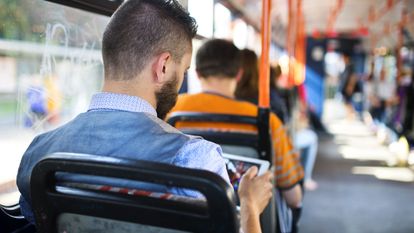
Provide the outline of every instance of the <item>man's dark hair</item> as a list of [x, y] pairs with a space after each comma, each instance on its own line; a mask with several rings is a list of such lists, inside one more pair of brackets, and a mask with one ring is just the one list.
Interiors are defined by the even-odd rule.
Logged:
[[215, 76], [229, 78], [235, 78], [240, 70], [242, 65], [241, 58], [241, 53], [239, 49], [232, 43], [228, 41], [220, 39], [214, 39], [208, 41], [200, 47], [197, 53], [196, 58], [196, 70], [199, 75], [204, 78], [208, 78], [210, 76]]
[[105, 76], [114, 80], [126, 80], [134, 78], [136, 74], [140, 73], [150, 60], [155, 56], [165, 52], [170, 52], [174, 61], [180, 62], [185, 53], [191, 51], [191, 40], [196, 35], [197, 27], [195, 20], [182, 7], [176, 0], [128, 0], [114, 13], [103, 35], [102, 49], [105, 71]]

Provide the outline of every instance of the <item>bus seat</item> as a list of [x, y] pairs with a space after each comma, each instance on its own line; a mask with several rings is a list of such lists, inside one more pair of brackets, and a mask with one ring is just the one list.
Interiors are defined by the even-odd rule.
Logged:
[[[32, 208], [35, 216], [37, 231], [46, 233], [57, 232], [155, 232], [171, 233], [192, 232], [239, 232], [239, 224], [236, 210], [234, 190], [219, 175], [206, 171], [179, 167], [146, 161], [139, 161], [91, 155], [64, 153], [56, 153], [47, 156], [37, 163], [32, 171], [30, 183], [31, 187]], [[124, 192], [110, 192], [86, 187], [91, 184], [82, 185], [83, 179], [78, 180], [77, 185], [68, 185], [63, 181], [56, 178], [57, 173], [71, 174], [70, 183], [76, 182], [76, 175], [83, 176], [88, 175], [116, 179], [145, 182], [172, 187], [194, 190], [203, 194], [207, 205], [196, 205], [190, 202], [177, 201], [176, 199], [157, 198], [143, 195], [130, 195]]]
[[[200, 136], [209, 141], [211, 141], [220, 145], [225, 153], [235, 154], [250, 157], [263, 159], [259, 151], [259, 138], [258, 134], [240, 132], [209, 129], [205, 130], [199, 128], [195, 129], [186, 128], [184, 129], [178, 128], [183, 132], [187, 134]], [[169, 124], [175, 127], [178, 122], [210, 122], [213, 124], [216, 122], [242, 124], [252, 125], [257, 127], [257, 118], [249, 116], [230, 115], [222, 114], [216, 114], [193, 112], [173, 112], [168, 119]], [[279, 195], [279, 191], [274, 189], [273, 197], [261, 216], [261, 220], [262, 232], [266, 233], [283, 232], [288, 232], [280, 228], [277, 221], [278, 215], [276, 209], [279, 211], [286, 211], [283, 209], [279, 209], [279, 202], [275, 200], [275, 196]], [[281, 213], [283, 217], [287, 213]], [[274, 164], [271, 160], [270, 164]], [[282, 198], [281, 202], [285, 202]], [[267, 157], [272, 159], [272, 156]]]
[[[258, 133], [250, 133], [234, 131], [217, 130], [213, 128], [209, 129], [180, 128], [181, 131], [187, 134], [201, 136], [205, 139], [221, 145], [223, 151], [227, 153], [241, 155], [256, 158], [260, 158], [258, 150], [259, 144]], [[168, 123], [175, 127], [178, 122], [208, 122], [213, 124], [220, 122], [224, 123], [245, 124], [257, 127], [257, 121], [256, 117], [221, 114], [216, 114], [192, 112], [174, 112], [168, 119]]]
[[10, 206], [6, 206], [0, 205], [0, 232], [26, 233], [31, 233], [36, 232], [36, 231], [33, 225], [31, 224], [26, 220], [24, 218], [21, 214], [19, 204], [17, 204]]
[[258, 139], [257, 134], [251, 134], [234, 132], [226, 131], [206, 130], [196, 129], [180, 129], [183, 133], [191, 135], [195, 135], [200, 136], [209, 141], [219, 144], [222, 148], [223, 152], [231, 154], [235, 154], [243, 156], [255, 158], [259, 158], [259, 154], [257, 150], [258, 143]]

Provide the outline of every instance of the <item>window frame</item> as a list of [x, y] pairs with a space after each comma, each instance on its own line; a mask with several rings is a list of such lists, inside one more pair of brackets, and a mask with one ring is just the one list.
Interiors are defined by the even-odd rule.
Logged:
[[82, 10], [101, 15], [111, 16], [115, 11], [124, 1], [125, 0], [98, 0], [100, 1], [92, 0], [45, 0], [47, 1], [63, 5]]

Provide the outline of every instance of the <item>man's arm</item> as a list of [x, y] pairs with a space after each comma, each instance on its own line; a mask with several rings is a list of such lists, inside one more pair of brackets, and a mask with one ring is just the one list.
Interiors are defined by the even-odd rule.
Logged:
[[251, 167], [245, 174], [242, 178], [240, 184], [238, 193], [239, 195], [241, 212], [240, 210], [241, 220], [241, 225], [243, 233], [261, 233], [260, 219], [260, 215], [268, 204], [272, 194], [273, 185], [271, 181], [273, 177], [272, 173], [269, 171], [263, 175], [258, 177], [256, 176], [258, 171], [257, 167]]
[[214, 143], [205, 140], [200, 138], [195, 138], [186, 143], [177, 153], [176, 157], [172, 163], [178, 166], [199, 169], [207, 170], [217, 174], [221, 176], [224, 180], [230, 183], [229, 177], [226, 168], [225, 161], [222, 155], [222, 150], [220, 146]]
[[[271, 181], [274, 175], [269, 171], [263, 175], [258, 177], [256, 176], [258, 171], [257, 167], [251, 167], [245, 174], [240, 181], [239, 192], [239, 196], [241, 205], [241, 209], [240, 213], [241, 217], [241, 226], [244, 233], [260, 233], [261, 231], [259, 217], [268, 203], [272, 195], [272, 191], [273, 185]], [[196, 139], [185, 145], [178, 154], [173, 164], [186, 167], [203, 169], [208, 170], [220, 175], [225, 180], [230, 183], [221, 149], [218, 145], [201, 139]], [[188, 190], [182, 190], [184, 195], [195, 196]]]
[[297, 208], [301, 206], [302, 202], [302, 191], [299, 182], [303, 179], [304, 175], [303, 169], [301, 165], [299, 155], [295, 150], [292, 144], [291, 140], [288, 136], [282, 124], [278, 118], [271, 113], [272, 138], [273, 142], [273, 147], [275, 151], [276, 171], [276, 184], [278, 188], [282, 190], [282, 194], [287, 203], [289, 207], [293, 208]]

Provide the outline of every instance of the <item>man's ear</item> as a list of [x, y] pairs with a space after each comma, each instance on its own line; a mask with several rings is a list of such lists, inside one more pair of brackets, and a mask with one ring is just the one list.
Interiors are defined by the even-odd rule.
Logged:
[[167, 65], [168, 63], [171, 59], [171, 54], [167, 52], [165, 52], [157, 56], [153, 64], [153, 67], [152, 67], [154, 75], [154, 82], [159, 83], [163, 83], [165, 80], [167, 69]]
[[236, 80], [238, 83], [241, 79], [243, 75], [244, 71], [243, 69], [240, 69], [237, 74], [236, 76]]

